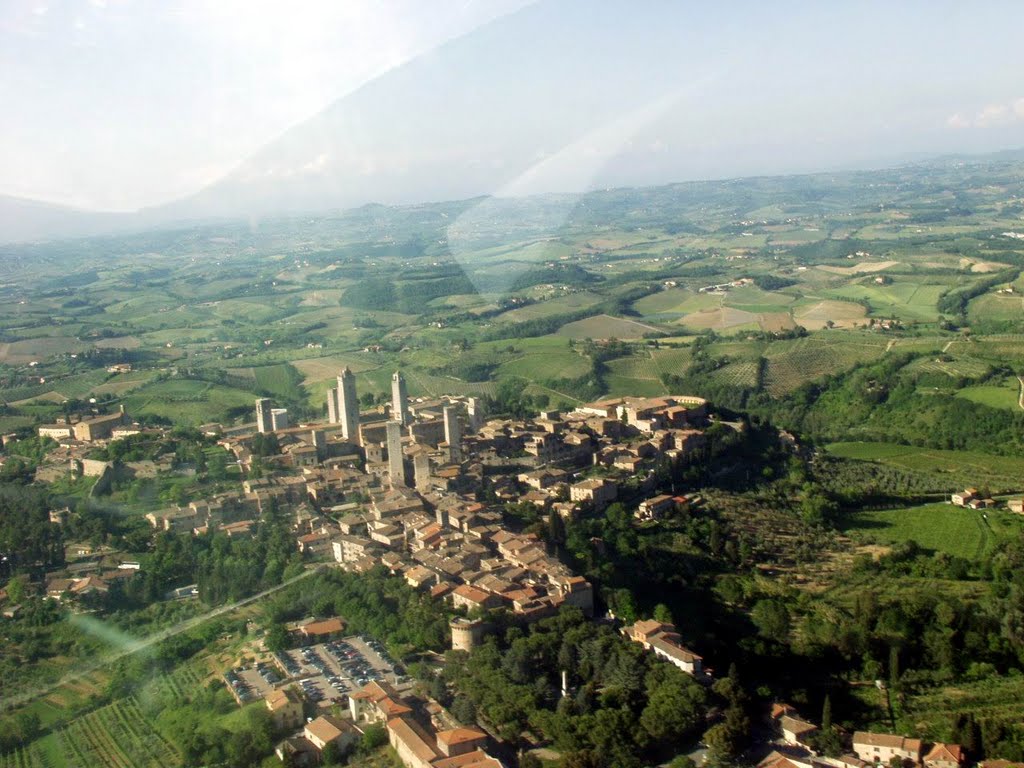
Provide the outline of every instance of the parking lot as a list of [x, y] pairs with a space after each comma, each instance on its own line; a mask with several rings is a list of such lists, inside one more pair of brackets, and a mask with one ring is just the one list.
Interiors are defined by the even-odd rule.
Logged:
[[372, 680], [383, 679], [395, 682], [396, 666], [379, 643], [370, 639], [361, 637], [351, 637], [340, 640], [291, 650], [275, 654], [275, 660], [286, 678], [295, 681], [308, 699], [322, 705], [346, 702], [348, 694], [359, 689]]
[[381, 644], [367, 637], [355, 636], [339, 640], [275, 653], [272, 660], [258, 662], [250, 667], [239, 667], [228, 671], [224, 677], [240, 705], [264, 698], [274, 689], [287, 682], [297, 685], [308, 699], [324, 707], [334, 704], [346, 705], [348, 694], [361, 688], [372, 680], [385, 679], [389, 682], [403, 684], [402, 669], [392, 661]]
[[283, 679], [279, 672], [272, 664], [265, 662], [259, 662], [252, 667], [241, 667], [233, 669], [225, 674], [225, 679], [241, 705], [264, 697]]

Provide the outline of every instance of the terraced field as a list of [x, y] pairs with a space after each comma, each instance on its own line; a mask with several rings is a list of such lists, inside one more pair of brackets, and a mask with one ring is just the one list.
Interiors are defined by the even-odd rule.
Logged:
[[[403, 369], [403, 373], [409, 384], [409, 393], [419, 396], [437, 397], [444, 394], [471, 395], [488, 395], [493, 394], [496, 386], [495, 382], [463, 382], [452, 377], [438, 376], [415, 369]], [[390, 372], [387, 379], [390, 383]]]
[[907, 371], [915, 371], [945, 374], [953, 379], [978, 377], [987, 373], [991, 367], [990, 363], [982, 359], [969, 356], [960, 356], [952, 357], [947, 356], [932, 358], [922, 358], [911, 362], [907, 367]]
[[1024, 320], [1024, 298], [1020, 295], [993, 294], [995, 293], [981, 296], [971, 301], [968, 308], [968, 318], [973, 323], [985, 321], [1003, 322]]
[[947, 351], [951, 354], [957, 355], [962, 354], [989, 360], [1007, 362], [1015, 364], [1024, 363], [1024, 334], [1005, 334], [988, 336], [981, 339], [966, 341], [955, 341], [950, 344]]
[[154, 729], [134, 698], [130, 698], [102, 707], [74, 720], [55, 734], [63, 749], [67, 766], [112, 766], [116, 768], [162, 768], [180, 765], [181, 755], [174, 745]]
[[554, 350], [532, 354], [528, 353], [504, 362], [498, 369], [498, 376], [518, 376], [538, 381], [567, 378], [577, 378], [591, 372], [591, 360], [567, 348], [561, 351]]
[[768, 346], [764, 353], [767, 360], [767, 366], [764, 383], [767, 390], [772, 396], [780, 396], [793, 391], [806, 382], [815, 380], [835, 372], [847, 369], [859, 363], [876, 359], [884, 353], [887, 342], [883, 338], [852, 341], [845, 341], [832, 337], [809, 337], [788, 341], [776, 342]]
[[754, 388], [757, 384], [758, 363], [753, 361], [740, 361], [734, 363], [730, 363], [714, 372], [712, 379], [732, 386]]
[[609, 370], [614, 374], [627, 378], [642, 380], [659, 381], [661, 372], [658, 364], [649, 352], [643, 351], [633, 356], [610, 361], [608, 365]]
[[620, 376], [613, 373], [605, 376], [609, 395], [637, 396], [642, 397], [651, 397], [659, 395], [668, 394], [665, 387], [658, 381], [647, 379], [637, 379]]
[[0, 768], [63, 768], [68, 765], [64, 757], [62, 746], [55, 735], [51, 735], [23, 746], [12, 752], [0, 756]]
[[950, 726], [956, 714], [971, 711], [979, 725], [991, 720], [1003, 722], [1019, 721], [1020, 714], [1020, 702], [1024, 700], [1024, 677], [1015, 675], [1003, 677], [990, 677], [978, 682], [965, 681], [946, 686], [912, 692], [907, 698], [903, 720], [914, 725], [914, 731], [926, 739], [951, 739]]
[[680, 348], [676, 349], [668, 348], [662, 348], [660, 349], [652, 350], [650, 354], [658, 369], [659, 373], [667, 373], [681, 375], [692, 358], [692, 350], [688, 348]]
[[875, 442], [838, 442], [826, 446], [829, 452], [840, 457], [868, 461], [874, 461], [914, 471], [937, 471], [970, 478], [975, 485], [988, 484], [995, 493], [1016, 491], [1024, 488], [1024, 458], [992, 455], [973, 451], [950, 451], [915, 447], [893, 443]]

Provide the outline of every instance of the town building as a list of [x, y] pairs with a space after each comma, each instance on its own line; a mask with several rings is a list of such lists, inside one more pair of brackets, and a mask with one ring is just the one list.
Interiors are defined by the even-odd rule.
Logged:
[[303, 723], [303, 706], [302, 699], [292, 688], [279, 688], [269, 692], [264, 701], [275, 729], [279, 730], [296, 729]]
[[122, 405], [117, 413], [104, 415], [83, 419], [73, 425], [73, 432], [75, 439], [84, 442], [89, 442], [109, 438], [113, 430], [124, 423], [125, 419], [124, 405]]

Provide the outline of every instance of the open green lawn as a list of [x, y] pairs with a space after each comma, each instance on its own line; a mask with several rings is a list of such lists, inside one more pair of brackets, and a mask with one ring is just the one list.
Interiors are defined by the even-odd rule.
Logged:
[[881, 543], [892, 544], [913, 540], [924, 548], [972, 560], [979, 559], [1001, 540], [1020, 533], [1024, 528], [1024, 521], [1005, 511], [991, 510], [987, 512], [965, 509], [944, 502], [902, 509], [857, 512], [847, 523], [846, 532], [854, 532], [866, 539]]
[[999, 408], [1016, 411], [1020, 409], [1019, 400], [1020, 386], [1016, 379], [1012, 379], [997, 385], [982, 385], [963, 388], [957, 392], [957, 396], [985, 405], [995, 408]]

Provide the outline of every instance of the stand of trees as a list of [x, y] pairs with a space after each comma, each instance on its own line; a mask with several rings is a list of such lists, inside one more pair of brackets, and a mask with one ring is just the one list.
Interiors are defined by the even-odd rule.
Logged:
[[[564, 765], [615, 766], [639, 766], [671, 757], [702, 734], [709, 700], [705, 689], [684, 673], [621, 637], [613, 629], [586, 621], [577, 609], [563, 609], [557, 616], [533, 623], [527, 628], [509, 627], [498, 637], [492, 637], [470, 654], [450, 652], [442, 679], [448, 689], [453, 714], [467, 722], [479, 718], [512, 744], [519, 744], [526, 729], [540, 733], [564, 755]], [[566, 697], [561, 696], [561, 671], [567, 671], [571, 688]]]

